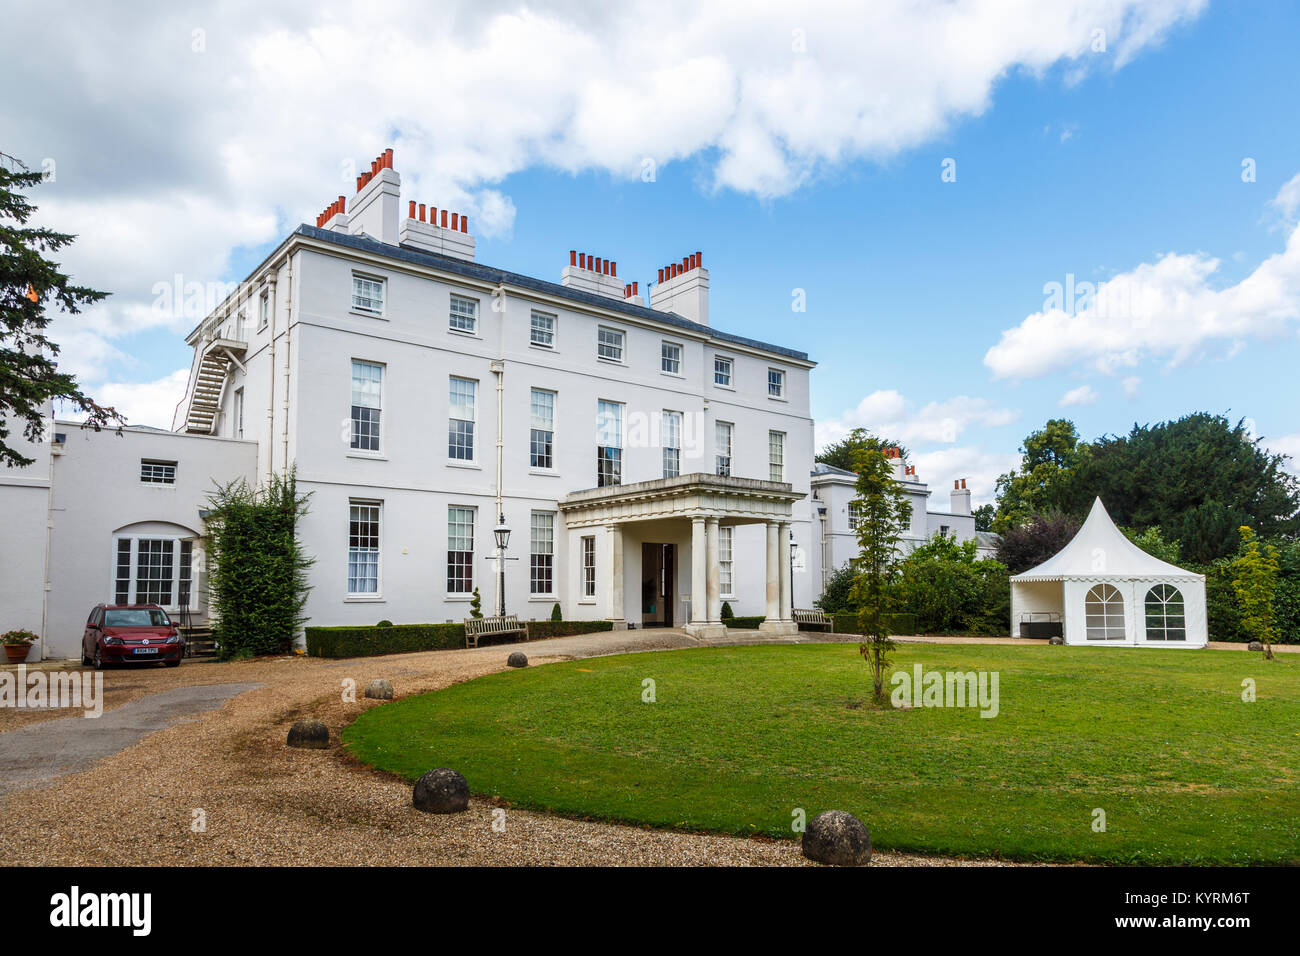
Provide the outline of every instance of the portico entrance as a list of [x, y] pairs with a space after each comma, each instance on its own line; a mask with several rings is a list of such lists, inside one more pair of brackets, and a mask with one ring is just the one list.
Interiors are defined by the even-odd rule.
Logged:
[[[559, 503], [568, 529], [604, 528], [608, 537], [606, 615], [617, 627], [626, 627], [629, 615], [644, 626], [680, 626], [695, 636], [720, 637], [727, 633], [721, 618], [722, 595], [720, 549], [721, 529], [757, 524], [764, 525], [765, 604], [763, 630], [776, 633], [797, 632], [792, 613], [791, 546], [792, 504], [806, 496], [788, 483], [698, 474], [573, 492]], [[625, 589], [640, 583], [640, 606], [625, 607]], [[640, 561], [640, 574], [626, 567], [629, 561]]]
[[675, 587], [675, 545], [653, 542], [642, 542], [641, 575], [642, 582], [641, 597], [641, 622], [643, 627], [674, 627], [673, 610]]

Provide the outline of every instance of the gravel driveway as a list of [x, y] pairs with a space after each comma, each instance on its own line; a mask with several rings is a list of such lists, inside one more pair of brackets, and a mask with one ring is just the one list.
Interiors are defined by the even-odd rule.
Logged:
[[[650, 630], [588, 635], [517, 645], [330, 661], [291, 656], [230, 663], [188, 662], [176, 669], [112, 670], [105, 674], [105, 721], [117, 720], [119, 736], [104, 734], [101, 745], [87, 746], [60, 777], [60, 756], [34, 761], [30, 757], [59, 753], [60, 742], [94, 720], [35, 711], [0, 710], [0, 774], [23, 786], [0, 791], [0, 857], [14, 864], [45, 865], [621, 865], [804, 865], [797, 842], [680, 833], [565, 819], [541, 813], [507, 809], [505, 832], [493, 831], [493, 804], [474, 798], [467, 813], [447, 816], [422, 814], [411, 807], [409, 784], [359, 765], [337, 745], [337, 733], [368, 706], [383, 706], [361, 696], [374, 677], [392, 681], [399, 699], [504, 669], [508, 653], [522, 648], [534, 663], [612, 653], [700, 646], [679, 632]], [[327, 752], [286, 748], [286, 729], [303, 715], [320, 718], [330, 726], [336, 744]], [[995, 865], [995, 861], [963, 861], [880, 852], [878, 865]], [[343, 702], [341, 688], [347, 678], [356, 682], [357, 702]], [[173, 722], [182, 712], [193, 719]]]

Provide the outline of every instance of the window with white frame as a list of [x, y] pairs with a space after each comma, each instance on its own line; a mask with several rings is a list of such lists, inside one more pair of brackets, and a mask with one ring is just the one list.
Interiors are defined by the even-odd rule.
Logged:
[[259, 331], [266, 328], [269, 323], [270, 308], [269, 305], [269, 291], [266, 291], [261, 294], [259, 301]]
[[554, 315], [533, 310], [531, 314], [530, 327], [530, 344], [541, 347], [548, 348], [554, 348], [556, 316]]
[[731, 475], [734, 424], [727, 422], [717, 421], [715, 425], [715, 454], [716, 474], [723, 477]]
[[785, 432], [769, 431], [769, 478], [773, 481], [784, 481]]
[[141, 459], [140, 482], [148, 484], [174, 485], [176, 480], [177, 461], [166, 461]]
[[450, 297], [449, 328], [458, 331], [472, 333], [477, 332], [478, 300], [453, 294]]
[[661, 427], [661, 439], [663, 466], [663, 476], [666, 478], [679, 476], [680, 472], [682, 413], [664, 410], [662, 414]]
[[594, 536], [583, 536], [581, 540], [583, 597], [594, 597], [596, 593], [596, 569], [595, 540]]
[[733, 573], [734, 543], [734, 536], [735, 528], [731, 526], [720, 526], [718, 530], [719, 558], [719, 574], [720, 590], [722, 595], [728, 597], [734, 596], [734, 577]]
[[550, 469], [554, 467], [553, 453], [555, 406], [556, 392], [535, 388], [530, 390], [530, 464], [531, 468]]
[[234, 421], [233, 425], [234, 437], [242, 439], [244, 436], [244, 388], [237, 388], [234, 394]]
[[1101, 583], [1090, 589], [1085, 598], [1085, 636], [1087, 640], [1124, 640], [1126, 636], [1125, 608], [1122, 595], [1118, 589], [1109, 584]]
[[598, 330], [598, 358], [616, 362], [623, 362], [625, 336], [623, 331], [601, 326]]
[[115, 545], [114, 582], [114, 604], [157, 604], [166, 608], [188, 603], [191, 577], [192, 542], [171, 537], [117, 537]]
[[361, 451], [376, 452], [380, 451], [380, 427], [383, 375], [384, 367], [377, 363], [355, 360], [351, 361], [351, 429], [350, 448]]
[[858, 502], [854, 501], [848, 504], [848, 526], [850, 530], [856, 531], [859, 525], [861, 514], [861, 506]]
[[377, 502], [352, 500], [349, 505], [348, 595], [375, 595], [379, 594], [380, 572], [380, 539], [381, 503]]
[[246, 312], [241, 309], [237, 313], [233, 328], [233, 338], [237, 341], [244, 341], [247, 333], [247, 319]]
[[553, 582], [554, 543], [555, 533], [555, 512], [533, 512], [531, 516], [530, 560], [530, 593], [536, 595], [551, 595], [554, 589]]
[[728, 388], [733, 387], [733, 360], [729, 358], [721, 356], [715, 356], [714, 363], [714, 384]]
[[447, 590], [448, 594], [468, 594], [473, 592], [474, 527], [475, 509], [470, 507], [448, 506]]
[[1175, 586], [1165, 583], [1154, 585], [1147, 593], [1145, 600], [1145, 636], [1147, 640], [1186, 641], [1186, 622], [1184, 602], [1180, 592]]
[[599, 400], [597, 419], [597, 471], [598, 487], [612, 486], [621, 484], [622, 446], [624, 404]]
[[476, 406], [476, 381], [455, 377], [450, 377], [448, 457], [453, 460], [473, 461], [475, 457], [474, 439]]
[[384, 310], [385, 279], [353, 272], [352, 307], [354, 311], [375, 315], [382, 315]]
[[661, 370], [666, 373], [677, 375], [681, 374], [682, 353], [682, 345], [663, 340], [661, 344]]
[[768, 396], [774, 398], [780, 398], [784, 397], [785, 391], [785, 371], [774, 368], [768, 368]]

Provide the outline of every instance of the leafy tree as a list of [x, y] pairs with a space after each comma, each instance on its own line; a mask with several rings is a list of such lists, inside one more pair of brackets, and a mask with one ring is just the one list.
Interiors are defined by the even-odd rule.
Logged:
[[977, 559], [977, 543], [972, 539], [961, 543], [949, 536], [935, 536], [898, 563], [896, 591], [902, 612], [914, 616], [918, 633], [937, 633], [1007, 634], [1010, 626], [1010, 591], [1008, 570], [998, 561]]
[[303, 552], [296, 535], [297, 524], [306, 513], [308, 495], [298, 495], [293, 469], [259, 489], [251, 489], [243, 479], [218, 487], [210, 496], [207, 542], [210, 598], [217, 615], [213, 631], [224, 658], [288, 652], [306, 618], [303, 612], [309, 590], [306, 573], [314, 561]]
[[817, 608], [827, 613], [834, 614], [851, 610], [851, 592], [858, 573], [851, 561], [832, 572], [823, 589], [822, 595], [815, 603]]
[[849, 601], [858, 608], [860, 631], [865, 639], [858, 647], [871, 669], [874, 701], [879, 705], [886, 704], [885, 677], [889, 667], [888, 655], [896, 646], [890, 638], [890, 615], [896, 603], [891, 585], [899, 541], [911, 518], [911, 507], [899, 482], [894, 479], [891, 461], [880, 451], [869, 447], [865, 430], [857, 429], [848, 437], [854, 444], [853, 470], [857, 475], [855, 505], [858, 515], [857, 533], [861, 554], [853, 561], [857, 573]]
[[1074, 514], [1085, 512], [1092, 499], [1082, 494], [1076, 480], [1078, 471], [1089, 456], [1089, 445], [1080, 442], [1074, 423], [1064, 419], [1051, 419], [1042, 429], [1029, 434], [1021, 448], [1022, 461], [1018, 470], [1000, 476], [997, 482], [997, 508], [990, 529], [1001, 534], [1012, 528], [1028, 523], [1038, 515], [1059, 511]]
[[25, 226], [36, 208], [18, 190], [38, 186], [44, 177], [41, 172], [11, 171], [0, 165], [0, 458], [7, 467], [24, 467], [34, 462], [6, 443], [12, 426], [20, 426], [23, 437], [33, 442], [43, 439], [47, 402], [62, 401], [85, 413], [85, 425], [97, 431], [110, 424], [124, 425], [125, 419], [112, 408], [101, 406], [84, 393], [71, 374], [59, 372], [55, 360], [60, 348], [45, 333], [52, 318], [45, 312], [48, 303], [72, 315], [109, 294], [73, 284], [44, 253], [55, 252], [73, 242], [74, 235]]
[[1014, 575], [1040, 564], [1061, 550], [1078, 532], [1081, 523], [1075, 517], [1059, 512], [1031, 516], [1020, 525], [1011, 527], [1002, 534], [997, 550], [997, 559]]
[[1240, 529], [1242, 548], [1239, 556], [1233, 563], [1232, 587], [1236, 595], [1241, 613], [1241, 626], [1251, 640], [1259, 641], [1263, 646], [1265, 659], [1273, 660], [1272, 644], [1277, 640], [1273, 599], [1279, 573], [1278, 552], [1273, 545], [1259, 542], [1254, 529], [1243, 525]]
[[1260, 537], [1293, 536], [1300, 528], [1300, 482], [1286, 471], [1286, 456], [1270, 454], [1250, 432], [1243, 419], [1233, 425], [1225, 416], [1199, 412], [1153, 425], [1135, 425], [1126, 437], [1104, 436], [1092, 444], [1090, 452], [1076, 474], [1079, 486], [1102, 498], [1116, 523], [1141, 529], [1158, 525], [1167, 539], [1181, 540], [1183, 559], [1205, 563], [1237, 553], [1239, 526], [1250, 525]]
[[1179, 540], [1166, 540], [1159, 527], [1151, 527], [1139, 532], [1135, 529], [1127, 528], [1121, 529], [1128, 539], [1144, 551], [1157, 559], [1176, 565], [1181, 561], [1181, 549]]
[[878, 438], [860, 427], [843, 439], [828, 445], [816, 456], [816, 461], [849, 471], [853, 471], [857, 453], [864, 448], [883, 452], [884, 448], [898, 448], [903, 457], [907, 457], [907, 449], [899, 443], [882, 438]]
[[975, 521], [975, 528], [977, 532], [991, 532], [995, 515], [995, 506], [989, 502], [974, 509], [973, 514]]

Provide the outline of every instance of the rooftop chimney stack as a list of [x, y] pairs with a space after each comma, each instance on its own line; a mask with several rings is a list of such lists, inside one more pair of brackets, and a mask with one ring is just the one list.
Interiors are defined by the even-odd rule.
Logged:
[[561, 282], [564, 286], [616, 299], [631, 301], [632, 297], [626, 294], [628, 290], [619, 281], [617, 275], [617, 265], [615, 261], [571, 250], [569, 256], [569, 265], [562, 270]]
[[954, 489], [950, 492], [951, 502], [951, 512], [956, 515], [968, 516], [972, 514], [971, 505], [971, 493], [966, 487], [966, 479], [954, 480]]
[[357, 192], [349, 204], [351, 209], [346, 230], [353, 235], [364, 233], [377, 240], [396, 245], [399, 241], [400, 199], [400, 177], [393, 167], [393, 151], [390, 147], [373, 160], [368, 171], [357, 178]]
[[702, 253], [698, 251], [685, 257], [679, 262], [673, 262], [659, 270], [659, 280], [650, 293], [650, 308], [673, 313], [704, 326], [709, 325], [708, 304], [709, 273], [702, 265]]
[[440, 220], [438, 206], [410, 201], [408, 205], [408, 216], [403, 222], [400, 233], [400, 244], [405, 247], [471, 262], [475, 260], [476, 239], [468, 232], [469, 216], [442, 208]]

